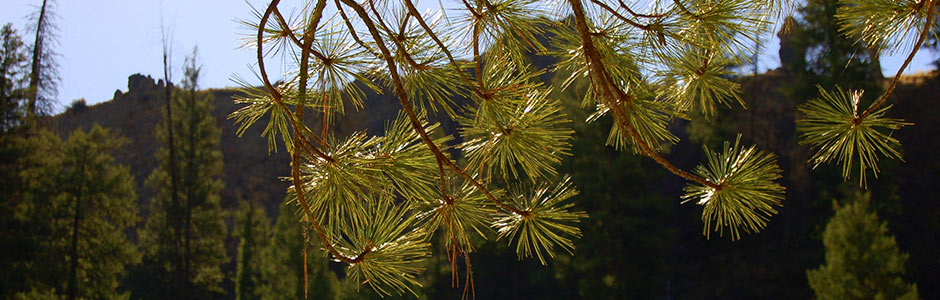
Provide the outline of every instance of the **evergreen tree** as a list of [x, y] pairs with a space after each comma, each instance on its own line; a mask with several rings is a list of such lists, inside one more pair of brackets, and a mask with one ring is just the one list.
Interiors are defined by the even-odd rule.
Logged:
[[96, 125], [87, 133], [78, 129], [72, 133], [63, 148], [61, 167], [58, 171], [57, 186], [63, 192], [59, 195], [60, 207], [66, 209], [62, 219], [54, 221], [60, 233], [58, 238], [51, 243], [56, 249], [51, 251], [65, 254], [66, 270], [61, 273], [67, 276], [67, 284], [64, 291], [67, 299], [110, 299], [126, 297], [129, 293], [118, 293], [118, 285], [126, 264], [135, 263], [138, 259], [137, 249], [127, 236], [126, 230], [137, 223], [137, 209], [132, 177], [127, 166], [113, 166], [113, 158], [110, 154], [126, 142], [111, 135], [107, 130]]
[[261, 299], [264, 284], [263, 269], [269, 268], [268, 263], [263, 255], [267, 254], [263, 250], [270, 240], [271, 232], [271, 226], [263, 207], [253, 198], [249, 200], [240, 202], [240, 207], [236, 214], [234, 235], [238, 241], [235, 284], [235, 294], [237, 300]]
[[20, 176], [24, 180], [17, 195], [22, 202], [18, 203], [14, 220], [25, 232], [13, 233], [14, 245], [5, 244], [11, 240], [4, 241], [5, 246], [25, 246], [27, 253], [14, 256], [22, 265], [15, 265], [9, 271], [22, 271], [13, 275], [26, 281], [17, 289], [24, 292], [16, 297], [26, 299], [40, 295], [68, 299], [114, 299], [126, 297], [129, 293], [119, 291], [118, 287], [126, 265], [135, 263], [138, 259], [136, 246], [132, 243], [125, 230], [137, 222], [136, 195], [133, 188], [133, 179], [127, 167], [114, 165], [111, 154], [124, 144], [124, 140], [113, 136], [106, 130], [96, 125], [89, 131], [75, 130], [64, 143], [48, 131], [40, 131], [23, 141], [35, 144], [20, 162], [24, 168]]
[[[11, 299], [17, 293], [27, 291], [31, 289], [54, 295], [53, 286], [48, 286], [50, 270], [61, 271], [62, 257], [49, 257], [51, 252], [47, 250], [49, 237], [53, 236], [53, 211], [57, 211], [52, 199], [56, 199], [56, 192], [49, 187], [55, 187], [55, 180], [61, 156], [46, 153], [61, 153], [62, 141], [49, 131], [42, 131], [29, 136], [17, 134], [0, 135], [0, 149], [2, 149], [2, 162], [0, 166], [0, 199], [4, 199], [0, 207], [0, 212], [3, 216], [0, 237], [0, 292], [0, 298]], [[61, 289], [61, 278], [58, 285]]]
[[20, 124], [25, 116], [21, 107], [26, 97], [26, 91], [25, 87], [26, 79], [26, 63], [28, 59], [24, 45], [20, 37], [10, 23], [6, 23], [0, 30], [0, 72], [0, 134], [5, 134]]
[[[208, 93], [197, 91], [197, 83], [200, 71], [194, 56], [187, 59], [182, 91], [174, 93], [173, 105], [175, 106], [173, 123], [174, 145], [167, 145], [168, 137], [162, 123], [157, 125], [156, 136], [164, 145], [157, 154], [160, 165], [148, 179], [148, 183], [155, 191], [155, 195], [151, 200], [150, 215], [145, 226], [140, 232], [140, 241], [145, 251], [144, 263], [157, 268], [150, 270], [155, 278], [141, 280], [152, 285], [138, 289], [142, 297], [169, 297], [177, 299], [201, 299], [217, 297], [223, 293], [220, 284], [224, 276], [220, 266], [227, 261], [224, 242], [226, 235], [226, 228], [220, 202], [222, 159], [219, 143], [219, 130], [210, 114], [212, 99]], [[169, 147], [176, 147], [179, 162], [180, 182], [177, 206], [172, 202], [168, 160]], [[171, 225], [178, 221], [182, 223], [181, 230], [177, 231]], [[181, 242], [180, 248], [175, 247], [177, 241]]]
[[25, 176], [30, 169], [44, 169], [35, 165], [42, 163], [51, 163], [51, 160], [42, 160], [36, 154], [39, 146], [35, 139], [30, 139], [14, 134], [14, 129], [20, 126], [25, 116], [22, 106], [25, 96], [26, 62], [28, 58], [21, 38], [11, 24], [7, 23], [0, 30], [0, 81], [0, 217], [0, 271], [0, 298], [7, 299], [25, 287], [25, 268], [33, 253], [31, 231], [37, 228], [28, 222], [29, 218], [24, 218], [18, 209], [24, 202], [26, 188], [33, 179]]
[[[312, 244], [305, 247], [304, 244], [308, 241], [297, 221], [296, 208], [291, 205], [282, 205], [270, 238], [262, 250], [265, 261], [261, 266], [263, 284], [260, 288], [261, 299], [268, 300], [279, 300], [300, 299], [323, 300], [351, 299], [350, 295], [345, 295], [346, 287], [328, 267], [328, 261], [322, 259], [325, 253], [320, 247], [315, 245], [316, 240], [309, 240]], [[307, 256], [305, 264], [305, 248]], [[304, 278], [308, 279], [305, 286]]]
[[835, 214], [826, 227], [822, 239], [826, 250], [826, 262], [817, 269], [806, 271], [809, 283], [819, 299], [918, 299], [917, 285], [904, 281], [907, 254], [901, 253], [894, 238], [888, 231], [887, 223], [880, 221], [875, 213], [869, 210], [870, 194], [860, 195], [852, 202], [837, 208]]

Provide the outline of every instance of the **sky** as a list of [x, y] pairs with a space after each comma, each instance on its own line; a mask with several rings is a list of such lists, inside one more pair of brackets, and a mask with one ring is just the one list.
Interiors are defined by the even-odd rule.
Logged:
[[[238, 0], [168, 0], [156, 1], [134, 0], [58, 0], [55, 8], [60, 43], [54, 50], [59, 53], [59, 72], [61, 83], [58, 89], [58, 112], [75, 99], [84, 98], [89, 105], [111, 99], [116, 89], [127, 92], [127, 77], [138, 72], [159, 79], [163, 78], [161, 24], [167, 25], [172, 36], [172, 65], [176, 67], [173, 71], [172, 81], [179, 82], [184, 57], [192, 52], [193, 47], [198, 46], [197, 60], [202, 66], [200, 88], [218, 88], [236, 86], [231, 80], [236, 75], [254, 84], [254, 77], [250, 71], [255, 59], [253, 49], [238, 49], [247, 29], [236, 20], [254, 20], [248, 3]], [[28, 16], [37, 10], [42, 0], [2, 0], [0, 11], [0, 23], [13, 23], [28, 45], [32, 43], [32, 37], [26, 32]], [[759, 63], [761, 70], [773, 69], [780, 65], [777, 56], [778, 42], [775, 36], [769, 36], [765, 44], [767, 48]], [[906, 73], [930, 70], [933, 53], [920, 50]], [[882, 58], [882, 66], [886, 76], [894, 76], [906, 53]], [[299, 6], [302, 1], [286, 1], [279, 6], [286, 12], [297, 2]], [[440, 7], [438, 0], [425, 0], [422, 7]], [[270, 74], [278, 74], [280, 69], [277, 63], [268, 63]], [[263, 7], [267, 1], [248, 0], [257, 7]], [[456, 0], [441, 0], [446, 8]]]

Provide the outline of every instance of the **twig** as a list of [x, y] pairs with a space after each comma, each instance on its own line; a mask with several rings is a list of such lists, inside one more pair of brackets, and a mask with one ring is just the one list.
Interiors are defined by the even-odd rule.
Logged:
[[703, 18], [697, 14], [694, 13], [687, 9], [680, 1], [681, 0], [673, 0], [673, 1], [680, 10], [691, 17], [695, 19], [700, 20]]
[[[324, 63], [328, 63], [328, 58], [324, 55], [311, 47], [306, 45], [302, 42], [293, 34], [292, 30], [289, 26], [285, 19], [281, 14], [277, 8], [273, 9], [273, 13], [280, 24], [287, 32], [285, 35], [296, 45], [304, 50], [309, 51], [320, 60]], [[320, 0], [316, 6], [320, 9], [321, 15], [323, 7], [319, 5], [325, 1], [324, 0]], [[313, 27], [316, 28], [316, 23], [314, 23]], [[319, 18], [316, 20], [319, 21]]]
[[630, 7], [623, 2], [623, 0], [618, 0], [619, 4], [632, 15], [636, 17], [653, 18], [660, 18], [664, 17], [668, 15], [667, 13], [657, 14], [643, 14], [634, 12]]
[[853, 120], [854, 124], [857, 125], [861, 123], [864, 119], [882, 105], [892, 93], [900, 79], [903, 72], [911, 62], [928, 35], [930, 31], [935, 10], [936, 0], [924, 0], [930, 2], [928, 6], [927, 20], [919, 38], [915, 44], [911, 52], [897, 72], [887, 89], [882, 96], [860, 115]]
[[604, 3], [598, 0], [590, 0], [590, 1], [603, 8], [612, 14], [616, 17], [633, 26], [641, 29], [647, 31], [653, 31], [650, 25], [643, 25], [636, 22], [622, 15], [618, 12]]
[[[375, 7], [372, 0], [368, 1], [371, 11], [375, 14], [376, 18], [383, 29], [399, 50], [399, 53], [404, 56], [409, 65], [418, 70], [426, 70], [428, 67], [418, 63], [413, 58], [408, 52], [406, 46], [403, 42], [404, 38], [404, 34], [397, 35], [391, 31], [390, 27], [386, 24]], [[407, 22], [407, 16], [401, 27], [401, 32], [404, 32], [405, 26]]]
[[[415, 19], [428, 35], [433, 40], [446, 56], [457, 73], [468, 86], [468, 87], [478, 95], [482, 97], [483, 93], [482, 89], [475, 89], [473, 84], [456, 61], [450, 51], [439, 38], [431, 29], [424, 19], [417, 10], [411, 0], [402, 0], [411, 15], [415, 17]], [[475, 16], [480, 15], [473, 11]]]
[[395, 91], [403, 107], [411, 122], [413, 128], [421, 137], [424, 142], [436, 157], [442, 162], [446, 164], [480, 190], [493, 202], [498, 206], [502, 208], [522, 216], [526, 216], [530, 214], [529, 212], [520, 210], [504, 203], [495, 197], [481, 184], [463, 170], [443, 154], [424, 129], [414, 111], [397, 70], [396, 64], [389, 50], [385, 45], [380, 33], [365, 10], [353, 0], [340, 0], [345, 4], [354, 10], [360, 17], [363, 21], [375, 40], [378, 47], [383, 55], [389, 70], [391, 76]]
[[626, 94], [618, 87], [614, 83], [606, 69], [591, 39], [591, 33], [588, 28], [583, 7], [579, 0], [568, 0], [572, 7], [576, 22], [576, 26], [582, 38], [587, 61], [592, 73], [600, 82], [592, 79], [595, 85], [601, 87], [611, 97], [603, 97], [613, 114], [620, 128], [629, 133], [635, 143], [640, 146], [643, 153], [674, 174], [688, 180], [716, 189], [721, 189], [721, 185], [710, 182], [703, 178], [677, 168], [651, 148], [639, 135], [630, 123], [620, 104], [631, 102], [630, 96]]
[[[349, 258], [341, 254], [333, 247], [332, 243], [313, 215], [305, 198], [302, 181], [299, 173], [300, 167], [299, 156], [295, 150], [292, 156], [292, 179], [298, 202], [300, 203], [312, 226], [315, 230], [326, 248], [338, 259], [346, 263], [354, 264], [362, 261], [364, 255], [368, 250], [354, 258]], [[262, 17], [259, 23], [259, 28], [257, 36], [257, 58], [259, 65], [262, 80], [275, 102], [285, 110], [291, 120], [295, 143], [300, 139], [298, 124], [291, 113], [286, 107], [281, 100], [282, 95], [271, 85], [264, 68], [262, 42], [264, 27], [268, 19], [275, 9], [280, 0], [272, 0]], [[324, 154], [325, 158], [333, 159]]]
[[354, 27], [345, 13], [339, 0], [334, 0], [334, 2], [340, 15], [348, 29], [352, 37], [360, 46], [364, 48], [371, 54], [377, 58], [381, 58], [382, 55], [370, 47], [360, 39]]

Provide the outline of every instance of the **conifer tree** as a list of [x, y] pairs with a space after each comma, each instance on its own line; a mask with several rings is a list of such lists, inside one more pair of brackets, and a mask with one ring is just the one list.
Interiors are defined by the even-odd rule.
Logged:
[[[260, 120], [268, 121], [263, 133], [273, 150], [281, 143], [291, 154], [289, 201], [296, 205], [302, 225], [316, 235], [332, 259], [346, 264], [349, 278], [366, 284], [380, 294], [414, 293], [433, 239], [440, 233], [452, 265], [464, 265], [467, 276], [472, 273], [469, 254], [474, 250], [473, 236], [486, 237], [487, 227], [513, 245], [519, 258], [536, 258], [544, 265], [561, 251], [571, 253], [582, 233], [578, 223], [586, 216], [573, 200], [578, 193], [568, 176], [558, 173], [557, 164], [570, 152], [571, 122], [550, 92], [582, 79], [591, 83], [577, 92], [591, 121], [611, 119], [607, 144], [645, 156], [688, 182], [680, 201], [699, 204], [706, 239], [714, 232], [733, 239], [762, 230], [783, 203], [785, 188], [778, 183], [781, 173], [775, 155], [741, 143], [741, 137], [714, 150], [705, 147], [705, 162], [689, 172], [667, 160], [662, 152], [680, 141], [669, 128], [675, 119], [699, 118], [709, 121], [719, 106], [742, 107], [739, 84], [729, 79], [728, 67], [746, 62], [751, 42], [758, 40], [787, 1], [725, 0], [652, 0], [647, 7], [627, 1], [581, 0], [553, 1], [467, 0], [457, 10], [419, 12], [413, 0], [390, 1], [314, 0], [296, 15], [284, 15], [277, 0], [255, 10], [256, 20], [244, 21], [252, 29], [248, 45], [256, 51], [258, 76], [263, 86], [244, 85], [245, 96], [235, 100], [244, 106], [231, 115], [242, 131]], [[885, 116], [889, 106], [881, 107], [897, 83], [896, 79], [864, 113], [856, 114], [860, 92], [827, 91], [800, 108], [806, 116], [798, 125], [804, 141], [816, 152], [812, 163], [839, 162], [846, 180], [857, 159], [863, 186], [867, 169], [876, 172], [879, 157], [901, 158], [890, 132], [908, 124]], [[843, 33], [875, 50], [895, 49], [913, 39], [912, 58], [933, 26], [936, 0], [879, 1], [846, 0], [836, 14]], [[362, 100], [366, 89], [391, 94], [401, 105], [400, 114], [378, 135], [362, 131], [343, 137], [330, 130], [334, 119], [348, 110], [369, 109]], [[294, 69], [278, 81], [269, 77], [264, 59], [273, 53], [293, 54]], [[427, 115], [444, 114], [459, 125], [457, 134], [442, 133]], [[557, 63], [540, 71], [528, 59], [531, 54], [552, 55]], [[572, 74], [560, 84], [546, 85], [539, 76], [552, 70]], [[317, 133], [307, 125], [311, 118], [321, 126]]]
[[[54, 210], [54, 204], [55, 192], [47, 187], [54, 186], [60, 156], [45, 153], [61, 153], [61, 140], [55, 135], [41, 130], [38, 134], [27, 136], [20, 134], [0, 134], [0, 197], [3, 201], [0, 205], [0, 212], [5, 216], [0, 231], [0, 286], [0, 298], [11, 299], [16, 294], [27, 290], [43, 282], [44, 274], [41, 270], [49, 270], [62, 261], [43, 256], [49, 251], [43, 251], [52, 229], [52, 216], [49, 212]], [[50, 288], [39, 288], [52, 293]]]
[[826, 226], [823, 237], [826, 253], [826, 262], [817, 269], [806, 271], [809, 283], [819, 299], [919, 299], [916, 284], [905, 282], [905, 264], [908, 256], [900, 251], [893, 235], [889, 233], [887, 223], [880, 221], [875, 213], [869, 209], [870, 194], [866, 193], [860, 196], [852, 202], [837, 208], [835, 214]]
[[[212, 100], [210, 94], [196, 90], [200, 70], [193, 55], [187, 59], [181, 91], [176, 92], [172, 103], [175, 107], [173, 123], [174, 145], [167, 145], [168, 138], [163, 123], [158, 124], [156, 131], [157, 138], [164, 144], [157, 154], [160, 165], [148, 179], [148, 183], [155, 191], [155, 195], [151, 200], [150, 215], [145, 226], [140, 232], [141, 245], [145, 250], [144, 263], [158, 266], [159, 272], [151, 281], [155, 286], [141, 289], [166, 293], [158, 296], [179, 299], [200, 299], [216, 297], [222, 293], [220, 285], [223, 278], [221, 266], [227, 260], [224, 244], [226, 228], [220, 202], [222, 162], [222, 156], [219, 147], [219, 130], [210, 114]], [[180, 177], [178, 206], [172, 204], [168, 160], [169, 146], [177, 149]], [[182, 230], [176, 232], [171, 225], [178, 221], [182, 223]], [[176, 252], [174, 245], [177, 240], [182, 241], [181, 251]], [[180, 273], [184, 278], [174, 278]], [[160, 285], [169, 287], [159, 290]]]
[[234, 236], [238, 239], [238, 245], [236, 263], [235, 291], [236, 299], [240, 300], [255, 299], [261, 299], [264, 283], [263, 270], [269, 267], [263, 250], [270, 240], [271, 234], [271, 225], [263, 208], [255, 198], [239, 202], [239, 209], [236, 213]]
[[298, 221], [295, 207], [282, 204], [270, 238], [263, 249], [264, 264], [260, 265], [264, 284], [260, 287], [263, 300], [279, 300], [300, 299], [323, 300], [351, 299], [350, 295], [345, 294], [346, 287], [328, 267], [328, 261], [323, 258], [325, 253], [316, 244], [316, 240], [308, 240], [312, 244], [307, 246], [306, 261], [304, 255], [305, 245], [308, 241]]
[[26, 63], [28, 59], [23, 41], [11, 24], [7, 23], [0, 30], [0, 64], [0, 134], [5, 134], [20, 124], [25, 116], [23, 110], [22, 104], [26, 98]]
[[127, 142], [113, 136], [105, 129], [96, 125], [88, 132], [77, 130], [72, 133], [63, 148], [62, 160], [57, 187], [63, 192], [59, 195], [60, 207], [66, 209], [63, 219], [54, 222], [61, 227], [58, 239], [51, 244], [59, 250], [54, 250], [65, 254], [66, 270], [67, 282], [64, 292], [67, 299], [111, 299], [129, 296], [127, 292], [118, 292], [118, 284], [123, 274], [125, 265], [134, 263], [139, 259], [136, 247], [126, 234], [126, 229], [137, 224], [136, 196], [129, 168], [125, 166], [114, 166], [111, 153]]
[[80, 129], [71, 133], [65, 143], [49, 131], [41, 130], [28, 138], [18, 141], [33, 144], [21, 162], [24, 168], [19, 175], [23, 181], [16, 199], [21, 199], [21, 203], [16, 203], [18, 212], [15, 218], [26, 231], [22, 233], [10, 232], [14, 237], [29, 239], [10, 246], [24, 247], [24, 255], [17, 257], [24, 264], [18, 268], [6, 269], [18, 273], [12, 275], [25, 280], [26, 284], [8, 292], [22, 291], [16, 298], [29, 299], [42, 295], [59, 299], [112, 299], [126, 297], [129, 293], [117, 290], [126, 265], [135, 263], [139, 258], [136, 247], [127, 235], [126, 230], [137, 222], [136, 196], [131, 175], [127, 166], [115, 166], [111, 154], [126, 142], [95, 124], [88, 133]]

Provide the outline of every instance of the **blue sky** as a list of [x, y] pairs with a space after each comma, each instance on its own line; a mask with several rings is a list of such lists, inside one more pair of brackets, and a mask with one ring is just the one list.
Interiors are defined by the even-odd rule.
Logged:
[[[133, 0], [59, 0], [57, 6], [60, 44], [55, 50], [61, 54], [59, 71], [62, 79], [58, 98], [59, 110], [76, 98], [85, 98], [89, 104], [110, 100], [116, 89], [127, 91], [127, 76], [136, 73], [151, 75], [157, 79], [162, 78], [161, 43], [161, 21], [172, 27], [174, 80], [178, 82], [181, 72], [179, 67], [195, 45], [199, 48], [198, 60], [203, 66], [201, 88], [217, 88], [235, 85], [230, 80], [235, 73], [246, 79], [254, 79], [249, 67], [254, 61], [253, 51], [237, 48], [246, 29], [235, 20], [244, 19], [252, 20], [251, 10], [243, 0], [171, 0], [155, 1]], [[0, 13], [0, 23], [12, 22], [24, 37], [26, 43], [31, 43], [32, 38], [24, 35], [28, 16], [42, 0], [4, 0]], [[775, 36], [764, 44], [769, 48], [761, 59], [761, 70], [777, 68], [777, 41]], [[920, 50], [908, 72], [931, 70], [932, 53]], [[892, 77], [903, 60], [903, 54], [882, 59], [884, 72]], [[279, 72], [277, 61], [272, 61], [269, 73], [275, 74]], [[296, 1], [286, 1], [281, 6], [286, 12]], [[263, 6], [267, 1], [250, 0], [255, 6]], [[423, 1], [428, 5], [438, 7], [438, 0]], [[446, 7], [452, 0], [441, 0]]]

